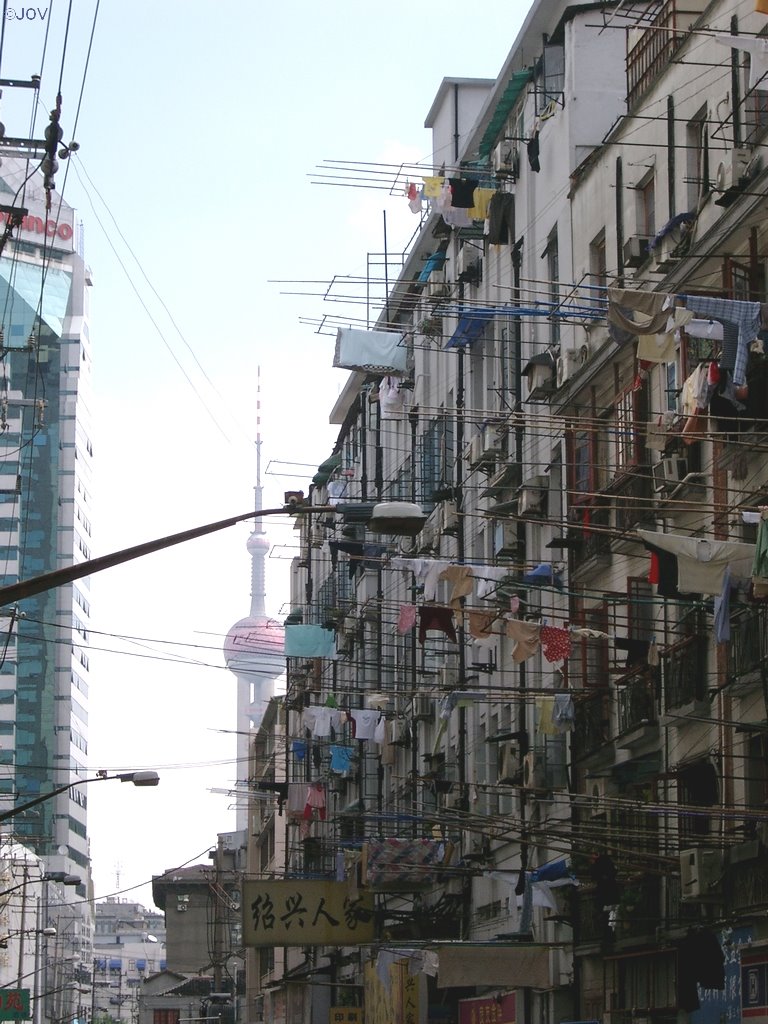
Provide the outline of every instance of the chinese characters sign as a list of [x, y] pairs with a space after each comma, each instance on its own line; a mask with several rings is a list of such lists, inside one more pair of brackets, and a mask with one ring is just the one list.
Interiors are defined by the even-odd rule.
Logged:
[[243, 887], [243, 942], [248, 947], [310, 945], [354, 945], [369, 944], [374, 940], [373, 897], [369, 894], [351, 895], [346, 882], [295, 879], [276, 881], [245, 881]]
[[459, 1001], [460, 1024], [515, 1024], [516, 1016], [516, 1000], [515, 993], [509, 993], [495, 998], [482, 998], [463, 1000]]
[[359, 1007], [331, 1007], [329, 1019], [330, 1024], [363, 1024], [363, 1009]]
[[30, 989], [12, 989], [2, 988], [0, 992], [0, 1020], [26, 1020], [31, 1018], [30, 1007]]

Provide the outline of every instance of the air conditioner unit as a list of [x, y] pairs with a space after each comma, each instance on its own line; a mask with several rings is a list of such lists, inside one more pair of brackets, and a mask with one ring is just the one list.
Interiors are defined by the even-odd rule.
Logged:
[[445, 501], [440, 506], [438, 522], [438, 528], [441, 534], [447, 534], [452, 535], [458, 532], [459, 526], [459, 516], [454, 502]]
[[662, 459], [652, 467], [654, 486], [655, 491], [662, 491], [676, 486], [683, 482], [688, 474], [688, 462], [684, 456], [669, 456]]
[[498, 753], [498, 784], [513, 784], [520, 781], [520, 776], [519, 763], [516, 748], [509, 744], [501, 744]]
[[718, 164], [715, 177], [715, 190], [721, 193], [726, 193], [741, 186], [747, 175], [752, 156], [751, 151], [747, 149], [734, 148], [726, 155], [725, 159]]
[[415, 720], [426, 721], [433, 721], [435, 713], [435, 701], [433, 697], [425, 694], [421, 694], [413, 696], [412, 709], [412, 713]]
[[471, 468], [476, 468], [483, 465], [493, 465], [498, 457], [502, 454], [502, 448], [495, 432], [492, 428], [486, 427], [471, 439], [468, 452], [469, 463]]
[[496, 557], [505, 556], [513, 556], [517, 554], [518, 550], [518, 536], [515, 524], [506, 522], [498, 522], [494, 528], [494, 554]]
[[523, 775], [522, 784], [523, 788], [531, 790], [541, 789], [545, 788], [545, 770], [539, 754], [531, 751], [523, 757]]
[[530, 398], [546, 396], [547, 392], [551, 392], [553, 375], [552, 372], [553, 367], [551, 362], [549, 363], [533, 364], [529, 365], [527, 373], [528, 391], [528, 397]]
[[518, 492], [518, 515], [524, 515], [541, 514], [544, 509], [548, 488], [548, 481], [546, 477], [537, 476], [523, 483]]
[[480, 276], [481, 262], [483, 253], [482, 249], [470, 243], [465, 243], [459, 252], [456, 263], [456, 271], [457, 277], [465, 276], [474, 278], [479, 282]]
[[322, 547], [325, 537], [324, 529], [320, 524], [316, 523], [310, 527], [310, 546], [316, 549]]
[[443, 666], [439, 671], [439, 685], [444, 689], [450, 689], [456, 686], [457, 680], [457, 673], [455, 668]]
[[519, 152], [516, 146], [510, 141], [503, 140], [493, 149], [491, 157], [492, 168], [495, 174], [517, 177], [519, 170]]
[[429, 297], [434, 298], [447, 298], [450, 294], [450, 285], [447, 283], [445, 271], [433, 271], [429, 279], [426, 290]]
[[558, 358], [556, 365], [556, 383], [558, 388], [562, 387], [568, 380], [584, 366], [589, 357], [589, 349], [586, 344], [580, 348], [564, 350]]
[[650, 259], [651, 253], [648, 249], [648, 245], [651, 240], [649, 236], [634, 235], [627, 238], [624, 243], [623, 252], [623, 262], [625, 267], [632, 268], [640, 267]]
[[722, 872], [722, 856], [719, 850], [699, 847], [680, 852], [681, 894], [682, 900], [700, 900], [715, 895], [720, 888]]

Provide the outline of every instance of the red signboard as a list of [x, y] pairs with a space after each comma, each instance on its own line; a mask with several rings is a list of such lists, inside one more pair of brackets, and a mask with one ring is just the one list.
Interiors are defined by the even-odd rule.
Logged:
[[459, 1024], [516, 1024], [516, 997], [514, 992], [502, 996], [478, 998], [459, 1001]]

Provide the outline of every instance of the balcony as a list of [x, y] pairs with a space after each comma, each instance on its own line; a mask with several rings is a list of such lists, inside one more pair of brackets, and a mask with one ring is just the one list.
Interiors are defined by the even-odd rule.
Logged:
[[626, 738], [626, 735], [644, 727], [655, 725], [657, 721], [655, 692], [656, 680], [654, 671], [646, 665], [641, 665], [617, 679], [617, 704], [619, 736]]
[[768, 607], [758, 606], [743, 612], [731, 620], [731, 636], [728, 653], [729, 665], [729, 678], [732, 682], [751, 681], [749, 677], [756, 676], [768, 655]]
[[706, 650], [698, 638], [690, 637], [672, 647], [662, 655], [662, 666], [664, 685], [664, 709], [668, 712], [692, 706], [697, 702], [706, 700], [707, 695], [706, 672]]
[[764, 913], [768, 910], [768, 863], [763, 859], [753, 859], [730, 865], [726, 873], [726, 886], [729, 908], [732, 913], [754, 913], [760, 911]]
[[688, 31], [706, 6], [706, 0], [684, 0], [684, 6], [677, 0], [666, 0], [657, 14], [627, 51], [627, 95], [628, 109], [632, 109], [669, 65], [672, 57], [686, 39]]
[[598, 752], [609, 740], [608, 694], [604, 692], [598, 692], [576, 703], [574, 729], [572, 736], [572, 753], [575, 760], [579, 760]]
[[572, 561], [572, 573], [587, 572], [591, 569], [598, 569], [609, 564], [611, 556], [611, 538], [610, 508], [607, 504], [594, 508], [576, 508], [573, 513], [578, 515], [579, 523], [578, 531], [575, 536], [579, 543], [573, 550]]

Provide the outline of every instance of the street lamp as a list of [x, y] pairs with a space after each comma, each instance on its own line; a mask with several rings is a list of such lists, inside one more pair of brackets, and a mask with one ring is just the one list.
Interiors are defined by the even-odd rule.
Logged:
[[78, 786], [99, 781], [119, 780], [123, 782], [130, 782], [137, 786], [156, 786], [159, 782], [159, 776], [156, 771], [144, 770], [110, 775], [105, 772], [99, 772], [93, 778], [79, 779], [58, 787], [14, 807], [7, 811], [0, 813], [0, 822], [6, 821], [45, 801], [49, 800]]

